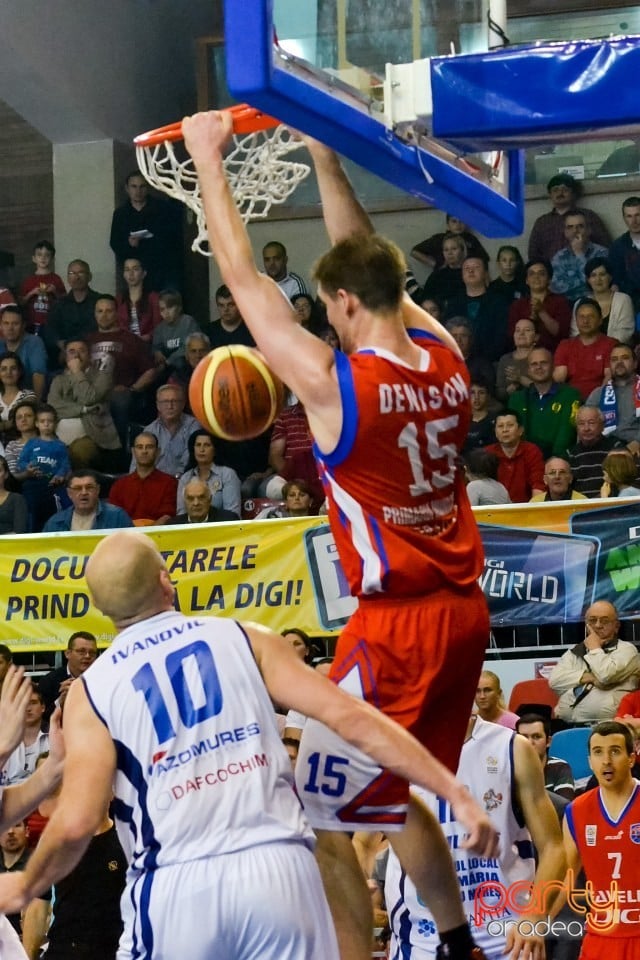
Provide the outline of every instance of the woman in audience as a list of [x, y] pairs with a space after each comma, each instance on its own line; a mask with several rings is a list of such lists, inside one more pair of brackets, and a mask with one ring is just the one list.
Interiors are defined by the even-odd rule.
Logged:
[[536, 259], [527, 262], [525, 277], [529, 295], [512, 302], [509, 310], [508, 327], [511, 337], [518, 319], [525, 318], [531, 319], [536, 323], [539, 333], [538, 346], [547, 348], [553, 352], [560, 341], [568, 337], [571, 323], [571, 305], [568, 298], [550, 291], [550, 285], [553, 274], [551, 263], [545, 260]]
[[24, 388], [24, 378], [25, 372], [23, 364], [19, 356], [13, 352], [6, 352], [0, 360], [0, 435], [5, 435], [14, 429], [11, 417], [12, 412], [19, 403], [23, 400], [31, 399], [35, 401], [36, 397], [32, 390]]
[[[631, 343], [635, 329], [635, 317], [632, 299], [627, 294], [612, 290], [612, 278], [610, 262], [606, 257], [593, 257], [586, 262], [584, 270], [586, 280], [591, 292], [587, 295], [598, 302], [603, 316], [601, 332], [625, 344]], [[579, 299], [572, 310], [571, 335], [575, 337], [578, 333], [576, 317], [576, 308], [580, 301]]]
[[282, 491], [282, 496], [285, 502], [283, 506], [267, 507], [258, 513], [255, 519], [287, 518], [313, 515], [313, 494], [309, 485], [303, 480], [293, 480], [284, 484]]
[[117, 297], [118, 308], [117, 313], [119, 321], [121, 327], [139, 336], [146, 342], [151, 342], [153, 331], [161, 320], [158, 297], [158, 293], [149, 290], [146, 282], [147, 274], [140, 259], [129, 258], [124, 261], [123, 274], [127, 290]]
[[[311, 639], [305, 631], [299, 628], [287, 628], [281, 633], [282, 637], [290, 643], [295, 654], [307, 665], [317, 665], [312, 663], [316, 658], [321, 657], [323, 652], [317, 643]], [[307, 718], [303, 713], [290, 709], [286, 714], [286, 719], [282, 716], [283, 726], [283, 735], [293, 740], [298, 744]], [[323, 676], [328, 676], [328, 669], [321, 668]], [[279, 713], [276, 711], [277, 719]], [[326, 663], [326, 658], [322, 661]]]
[[466, 458], [467, 493], [471, 506], [499, 505], [508, 504], [512, 501], [507, 490], [497, 479], [498, 459], [496, 455], [480, 447], [471, 451]]
[[499, 724], [513, 730], [519, 718], [516, 714], [507, 710], [505, 701], [499, 678], [493, 671], [483, 671], [479, 678], [475, 701], [478, 713], [483, 720]]
[[506, 300], [510, 302], [527, 296], [527, 289], [525, 281], [525, 268], [523, 259], [518, 249], [511, 245], [502, 245], [497, 252], [496, 263], [499, 276], [489, 284], [489, 290], [499, 294]]
[[446, 233], [442, 242], [443, 267], [434, 269], [428, 278], [422, 290], [421, 299], [436, 299], [446, 306], [447, 301], [454, 296], [464, 292], [464, 285], [462, 281], [462, 263], [467, 255], [467, 245], [460, 234]]
[[282, 632], [281, 636], [290, 643], [297, 656], [306, 664], [310, 664], [313, 658], [317, 657], [321, 652], [317, 646], [305, 631], [299, 628], [287, 628]]
[[294, 295], [290, 300], [295, 310], [302, 327], [317, 335], [322, 327], [326, 324], [326, 318], [316, 302], [311, 295], [304, 293]]
[[0, 455], [0, 535], [15, 533], [19, 534], [27, 532], [27, 506], [24, 497], [19, 494], [9, 490], [6, 485], [12, 480], [6, 458]]
[[18, 438], [10, 441], [6, 444], [5, 455], [10, 473], [17, 479], [22, 479], [17, 474], [19, 456], [28, 440], [35, 438], [38, 434], [36, 427], [36, 417], [37, 405], [35, 400], [22, 400], [13, 409], [10, 422], [13, 428], [18, 434]]
[[615, 497], [640, 497], [640, 482], [638, 478], [638, 470], [635, 458], [629, 451], [623, 449], [610, 452], [605, 458], [602, 465], [603, 473], [603, 482], [599, 495], [604, 498]]
[[184, 501], [184, 489], [190, 480], [199, 479], [206, 483], [212, 495], [212, 506], [231, 511], [240, 519], [241, 507], [241, 486], [239, 477], [234, 470], [228, 467], [220, 466], [215, 463], [215, 439], [212, 434], [203, 429], [198, 429], [188, 439], [189, 459], [186, 472], [180, 478], [178, 486], [176, 514], [186, 513]]
[[523, 387], [528, 386], [531, 382], [527, 374], [529, 353], [537, 343], [538, 335], [536, 323], [532, 320], [522, 317], [515, 325], [513, 336], [515, 347], [514, 351], [503, 355], [498, 362], [496, 372], [496, 396], [501, 402], [506, 402], [511, 394]]
[[443, 322], [443, 313], [442, 306], [438, 300], [427, 297], [419, 301], [419, 306], [433, 317], [436, 321]]

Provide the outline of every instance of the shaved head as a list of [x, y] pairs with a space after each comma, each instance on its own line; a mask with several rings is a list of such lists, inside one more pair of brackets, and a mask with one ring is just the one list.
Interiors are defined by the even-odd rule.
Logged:
[[88, 562], [86, 570], [86, 579], [95, 606], [119, 627], [123, 627], [163, 611], [173, 609], [173, 588], [162, 556], [150, 538], [142, 533], [119, 531], [108, 536], [98, 544]]

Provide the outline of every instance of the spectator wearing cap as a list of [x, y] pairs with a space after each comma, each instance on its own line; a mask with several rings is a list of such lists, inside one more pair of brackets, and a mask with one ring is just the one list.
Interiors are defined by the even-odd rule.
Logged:
[[550, 260], [565, 245], [564, 226], [562, 217], [568, 210], [573, 209], [585, 214], [590, 231], [592, 241], [608, 248], [611, 244], [611, 236], [599, 216], [589, 209], [577, 206], [582, 191], [580, 182], [567, 173], [559, 173], [551, 178], [546, 186], [552, 206], [551, 211], [538, 217], [530, 233], [528, 255], [529, 259], [542, 259]]

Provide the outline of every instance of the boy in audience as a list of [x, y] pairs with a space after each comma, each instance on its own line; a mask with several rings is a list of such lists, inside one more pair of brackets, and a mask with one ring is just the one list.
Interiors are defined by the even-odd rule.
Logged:
[[184, 314], [181, 294], [176, 290], [163, 290], [159, 296], [159, 306], [162, 322], [153, 330], [152, 349], [156, 364], [160, 367], [172, 367], [179, 361], [184, 359], [186, 338], [191, 333], [200, 332], [198, 324], [192, 316]]
[[35, 245], [33, 249], [32, 261], [35, 266], [35, 272], [27, 277], [22, 283], [19, 290], [19, 299], [24, 309], [27, 328], [28, 333], [36, 333], [48, 322], [49, 312], [55, 300], [66, 295], [66, 290], [62, 279], [53, 269], [53, 262], [55, 255], [55, 248], [48, 240], [40, 240]]
[[63, 484], [71, 468], [66, 445], [55, 435], [58, 419], [56, 411], [51, 405], [41, 404], [36, 415], [36, 427], [40, 436], [27, 441], [18, 459], [18, 469], [20, 473], [26, 472], [26, 477], [23, 481], [22, 490], [28, 505], [32, 532], [40, 532], [46, 520], [56, 512], [57, 506], [54, 494], [56, 488]]

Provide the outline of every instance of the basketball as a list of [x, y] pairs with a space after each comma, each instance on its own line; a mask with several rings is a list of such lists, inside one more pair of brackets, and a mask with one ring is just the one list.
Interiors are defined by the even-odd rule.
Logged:
[[271, 425], [283, 406], [284, 400], [284, 388], [282, 382], [272, 373], [258, 350], [242, 345], [232, 345], [217, 348], [202, 359], [194, 370], [189, 387], [189, 398], [193, 414], [203, 426], [207, 427], [218, 437], [233, 441], [247, 440], [259, 436]]

